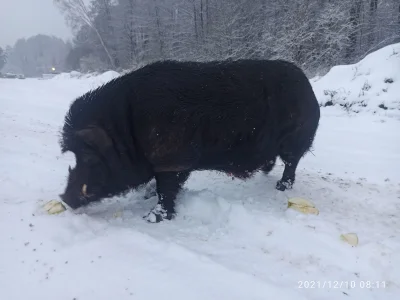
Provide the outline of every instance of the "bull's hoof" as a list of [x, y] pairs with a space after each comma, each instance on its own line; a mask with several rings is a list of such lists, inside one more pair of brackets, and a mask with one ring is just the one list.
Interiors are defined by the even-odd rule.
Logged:
[[167, 211], [166, 210], [162, 208], [160, 204], [157, 204], [155, 208], [152, 209], [148, 215], [143, 217], [147, 222], [152, 223], [158, 223], [165, 220], [172, 220], [175, 216], [175, 214]]
[[280, 191], [285, 191], [287, 189], [291, 189], [293, 185], [291, 181], [290, 180], [286, 181], [279, 180], [276, 185], [276, 189]]

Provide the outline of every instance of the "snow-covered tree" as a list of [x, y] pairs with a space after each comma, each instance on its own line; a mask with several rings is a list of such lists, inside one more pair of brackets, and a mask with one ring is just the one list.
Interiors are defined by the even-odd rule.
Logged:
[[[90, 27], [95, 33], [97, 37], [109, 60], [111, 67], [115, 68], [115, 64], [104, 37], [101, 35], [98, 22], [95, 22], [95, 18], [94, 11], [90, 11], [87, 7], [83, 0], [54, 0], [55, 3], [66, 16], [66, 18], [72, 28], [79, 28], [85, 25]], [[92, 1], [93, 8], [96, 8], [96, 3], [105, 2], [109, 2], [104, 0], [100, 0], [96, 1]]]
[[[89, 5], [85, 6], [83, 0], [55, 0], [63, 10], [70, 24], [75, 30], [74, 48], [70, 57], [71, 59], [78, 54], [89, 57], [90, 64], [85, 63], [85, 68], [104, 68], [104, 64], [108, 64], [111, 68], [136, 68], [154, 60], [169, 59], [203, 61], [221, 59], [255, 58], [266, 59], [280, 58], [292, 61], [299, 65], [310, 74], [325, 70], [335, 64], [355, 62], [372, 50], [400, 40], [400, 0], [251, 0], [91, 0]], [[102, 63], [97, 64], [94, 56]]]

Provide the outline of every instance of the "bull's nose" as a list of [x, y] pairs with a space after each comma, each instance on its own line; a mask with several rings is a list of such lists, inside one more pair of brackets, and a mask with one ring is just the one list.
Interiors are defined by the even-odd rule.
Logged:
[[62, 202], [68, 206], [72, 209], [74, 210], [78, 208], [83, 205], [79, 202], [79, 200], [74, 201], [73, 198], [69, 197], [65, 194], [59, 194], [59, 196]]

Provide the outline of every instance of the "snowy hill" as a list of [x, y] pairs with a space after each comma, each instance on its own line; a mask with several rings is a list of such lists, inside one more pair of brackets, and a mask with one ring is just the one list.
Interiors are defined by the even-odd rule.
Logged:
[[[322, 107], [321, 123], [313, 151], [300, 164], [294, 190], [279, 192], [273, 188], [283, 171], [282, 165], [278, 165], [268, 177], [259, 174], [245, 183], [214, 172], [196, 172], [191, 176], [179, 200], [177, 220], [160, 224], [148, 224], [141, 218], [155, 203], [156, 199], [143, 200], [143, 190], [133, 192], [124, 198], [109, 199], [76, 213], [69, 211], [53, 216], [47, 215], [42, 209], [43, 203], [56, 198], [64, 189], [68, 165], [75, 165], [72, 154], [61, 156], [58, 144], [58, 133], [69, 105], [73, 98], [119, 75], [112, 72], [93, 77], [80, 74], [62, 74], [50, 80], [0, 80], [0, 298], [10, 300], [97, 300], [124, 299], [261, 300], [273, 298], [284, 300], [316, 299], [396, 300], [400, 293], [400, 163], [399, 119], [389, 117], [395, 114], [399, 96], [399, 54], [394, 54], [400, 47], [396, 44], [382, 49], [368, 56], [357, 65], [335, 67], [323, 78], [311, 80], [319, 100], [324, 105], [330, 98], [335, 106]], [[320, 211], [320, 215], [305, 215], [286, 208], [289, 197], [303, 197], [313, 202]], [[353, 248], [339, 239], [341, 233], [356, 232], [359, 238], [359, 245]], [[353, 103], [349, 115], [339, 104]], [[323, 90], [342, 91], [331, 98]], [[391, 110], [378, 108], [382, 102]], [[367, 80], [370, 88], [361, 90]], [[360, 98], [366, 102], [366, 108], [359, 103]], [[385, 82], [385, 78], [391, 78], [393, 83]], [[365, 111], [356, 115], [352, 110]]]
[[390, 45], [366, 56], [362, 61], [352, 65], [345, 65], [333, 67], [326, 75], [321, 78], [314, 78], [311, 80], [314, 90], [321, 105], [328, 106], [340, 106], [347, 110], [354, 112], [362, 112], [366, 111], [376, 113], [385, 113], [389, 115], [400, 115], [400, 43], [396, 44]]

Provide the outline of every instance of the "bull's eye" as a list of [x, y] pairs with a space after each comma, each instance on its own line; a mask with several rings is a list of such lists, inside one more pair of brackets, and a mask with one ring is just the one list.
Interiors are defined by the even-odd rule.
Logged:
[[85, 183], [82, 187], [82, 194], [85, 196], [87, 196], [87, 186]]

